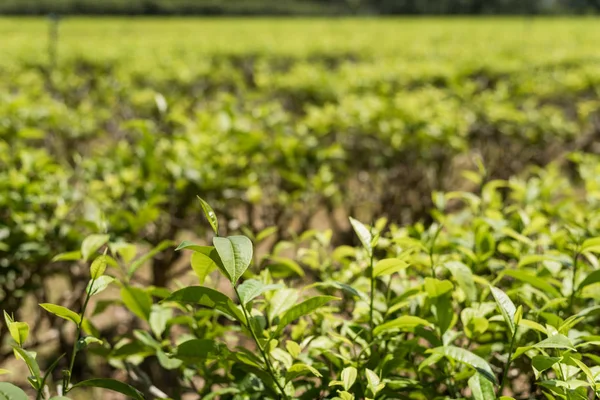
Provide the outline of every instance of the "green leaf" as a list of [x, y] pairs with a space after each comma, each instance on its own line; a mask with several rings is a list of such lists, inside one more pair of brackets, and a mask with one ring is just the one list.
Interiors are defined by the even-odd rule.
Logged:
[[197, 245], [190, 241], [185, 240], [174, 250], [177, 251], [184, 250], [201, 251], [205, 248], [210, 246], [203, 246]]
[[16, 321], [18, 322], [13, 322], [9, 324], [8, 328], [12, 338], [19, 346], [23, 346], [28, 337], [29, 333], [29, 325], [24, 322], [20, 322]]
[[11, 372], [9, 370], [3, 369], [0, 368], [0, 375], [10, 374]]
[[86, 292], [92, 296], [98, 294], [106, 289], [109, 285], [115, 281], [115, 278], [107, 275], [103, 275], [98, 278], [94, 280], [90, 280], [86, 289]]
[[179, 359], [170, 357], [170, 356], [160, 349], [156, 349], [156, 356], [161, 366], [162, 367], [167, 370], [173, 370], [179, 368], [182, 364], [183, 366], [183, 361]]
[[256, 236], [256, 240], [257, 242], [261, 242], [278, 231], [278, 227], [274, 226], [270, 227], [268, 227], [260, 231]]
[[221, 344], [210, 339], [193, 339], [181, 343], [175, 350], [174, 357], [184, 361], [187, 363], [200, 363], [205, 361], [208, 359], [216, 359], [221, 355], [224, 349], [224, 345]]
[[109, 245], [112, 252], [117, 254], [123, 261], [123, 262], [127, 264], [133, 260], [137, 254], [137, 246], [133, 244], [122, 242], [114, 243]]
[[309, 365], [300, 363], [301, 364], [295, 364], [288, 368], [286, 372], [286, 383], [300, 376], [313, 375], [320, 378], [323, 375], [313, 367]]
[[153, 258], [157, 254], [166, 249], [173, 246], [175, 242], [171, 240], [164, 240], [151, 250], [143, 256], [134, 261], [130, 266], [128, 270], [127, 274], [129, 278], [133, 277], [134, 273], [146, 262]]
[[235, 284], [249, 266], [252, 260], [253, 254], [253, 249], [252, 242], [246, 236], [231, 236], [226, 238], [218, 237], [213, 237], [213, 243], [216, 249], [224, 267], [232, 284]]
[[600, 237], [595, 237], [597, 238], [591, 238], [584, 241], [580, 249], [581, 253], [587, 252], [591, 252], [600, 253]]
[[73, 322], [78, 326], [81, 322], [81, 318], [78, 314], [71, 310], [65, 307], [59, 305], [55, 305], [50, 303], [42, 303], [38, 305], [47, 311], [57, 316], [66, 320], [69, 320]]
[[90, 387], [102, 388], [111, 390], [125, 395], [131, 398], [138, 400], [144, 400], [143, 395], [137, 390], [131, 386], [123, 382], [114, 379], [102, 378], [96, 378], [83, 381], [73, 385], [73, 388]]
[[504, 275], [512, 277], [521, 281], [525, 282], [551, 296], [555, 298], [561, 297], [560, 292], [553, 286], [545, 280], [534, 275], [526, 271], [522, 270], [508, 270], [504, 272]]
[[477, 300], [477, 292], [471, 269], [463, 263], [458, 261], [451, 261], [444, 264], [444, 265], [451, 273], [454, 278], [471, 303]]
[[425, 280], [425, 289], [428, 295], [428, 297], [433, 298], [439, 297], [449, 292], [453, 289], [453, 285], [450, 281], [446, 280], [440, 280], [433, 278], [426, 277]]
[[495, 287], [490, 285], [489, 287], [492, 294], [502, 314], [502, 315], [510, 330], [511, 334], [515, 334], [515, 328], [514, 319], [516, 308], [514, 304], [508, 296], [501, 290]]
[[576, 351], [575, 347], [569, 338], [561, 334], [556, 334], [542, 341], [537, 343], [532, 346], [534, 348], [545, 348], [566, 349]]
[[359, 238], [363, 246], [367, 251], [370, 257], [373, 254], [372, 243], [373, 238], [370, 232], [364, 224], [357, 220], [349, 216], [349, 220], [355, 232]]
[[484, 359], [467, 350], [453, 346], [442, 346], [430, 350], [427, 352], [441, 354], [452, 360], [469, 365], [475, 369], [493, 384], [497, 384], [496, 378], [489, 364]]
[[317, 296], [306, 300], [290, 308], [282, 317], [278, 324], [277, 333], [281, 332], [287, 325], [299, 318], [303, 316], [307, 315], [320, 308], [329, 302], [335, 300], [339, 300], [339, 298], [331, 296]]
[[208, 203], [198, 196], [197, 196], [199, 200], [204, 213], [206, 218], [211, 226], [216, 235], [218, 235], [218, 221], [215, 213], [211, 207]]
[[386, 259], [380, 261], [375, 264], [373, 272], [373, 276], [374, 278], [382, 276], [390, 275], [400, 271], [408, 267], [410, 265], [403, 260], [396, 258], [392, 258]]
[[93, 336], [87, 336], [80, 338], [77, 344], [77, 349], [80, 350], [86, 348], [91, 344], [95, 343], [100, 345], [104, 342], [103, 341]]
[[168, 322], [173, 316], [173, 309], [160, 305], [152, 305], [149, 320], [149, 324], [151, 329], [155, 336], [155, 337], [160, 338], [165, 330]]
[[55, 256], [52, 260], [52, 262], [65, 261], [74, 261], [79, 260], [83, 257], [81, 251], [72, 251], [70, 252], [62, 253]]
[[587, 275], [585, 279], [581, 282], [577, 288], [577, 292], [581, 290], [585, 287], [592, 284], [600, 282], [600, 270], [595, 270]]
[[87, 237], [83, 240], [81, 247], [81, 254], [84, 261], [88, 261], [93, 254], [104, 245], [108, 242], [110, 236], [105, 234], [101, 235], [99, 234], [95, 234]]
[[365, 372], [365, 373], [367, 380], [368, 387], [372, 393], [374, 397], [375, 397], [377, 393], [383, 389], [385, 385], [381, 383], [381, 380], [377, 374], [373, 371], [367, 368], [366, 367]]
[[299, 296], [297, 290], [293, 289], [286, 288], [278, 291], [274, 294], [269, 303], [269, 317], [271, 321], [294, 306]]
[[217, 268], [217, 264], [210, 257], [203, 253], [199, 252], [194, 252], [191, 257], [191, 266], [193, 270], [197, 276], [200, 284], [204, 284], [206, 277], [213, 271]]
[[347, 392], [352, 387], [356, 380], [357, 376], [357, 369], [354, 367], [350, 366], [343, 369], [341, 373], [341, 378], [343, 385], [344, 388]]
[[199, 286], [194, 286], [190, 287], [184, 288], [173, 293], [166, 299], [163, 301], [171, 301], [194, 304], [216, 309], [245, 324], [245, 319], [242, 312], [232, 301], [229, 297], [222, 293], [210, 288]]
[[136, 287], [126, 286], [121, 289], [120, 293], [121, 299], [127, 308], [137, 316], [143, 320], [148, 321], [151, 312], [152, 300], [151, 296], [144, 290]]
[[34, 356], [31, 352], [25, 350], [19, 347], [13, 346], [14, 352], [18, 354], [18, 355], [26, 364], [31, 374], [35, 379], [38, 385], [41, 381], [41, 372], [38, 364]]
[[525, 255], [520, 258], [517, 267], [521, 268], [528, 265], [539, 263], [545, 261], [553, 261], [560, 262], [561, 258], [555, 255], [533, 254]]
[[29, 398], [23, 390], [16, 386], [10, 383], [6, 382], [0, 382], [0, 400], [29, 400]]
[[266, 285], [260, 281], [254, 279], [250, 279], [245, 281], [238, 287], [238, 291], [240, 298], [240, 302], [244, 305], [251, 301], [255, 298], [268, 291], [284, 288], [283, 284], [272, 284]]
[[373, 332], [374, 335], [378, 335], [382, 333], [394, 330], [407, 330], [411, 331], [413, 329], [417, 326], [433, 326], [430, 322], [421, 318], [414, 316], [402, 316], [393, 320], [380, 325], [376, 326]]
[[538, 372], [542, 372], [552, 367], [553, 365], [562, 360], [562, 357], [551, 357], [540, 355], [538, 355], [533, 357], [531, 361], [533, 366]]
[[495, 399], [495, 393], [493, 384], [489, 380], [485, 378], [480, 374], [476, 373], [468, 380], [468, 385], [471, 390], [473, 396], [473, 400], [490, 400]]
[[90, 273], [91, 279], [97, 279], [103, 275], [106, 269], [107, 265], [107, 257], [106, 255], [102, 255], [98, 257], [92, 262], [90, 269]]

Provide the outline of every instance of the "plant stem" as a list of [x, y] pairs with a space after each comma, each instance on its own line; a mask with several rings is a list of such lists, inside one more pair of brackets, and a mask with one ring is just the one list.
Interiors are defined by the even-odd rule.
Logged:
[[288, 400], [284, 387], [281, 384], [272, 366], [268, 356], [265, 351], [262, 347], [251, 325], [250, 319], [244, 304], [242, 304], [237, 288], [233, 284], [233, 288], [240, 303], [246, 322], [245, 327], [250, 331], [251, 335], [265, 362], [267, 368], [267, 372], [270, 374], [281, 394], [284, 399]]
[[[85, 312], [88, 304], [91, 297], [91, 293], [87, 290], [86, 286], [86, 297], [81, 311], [79, 315], [80, 319], [77, 325], [77, 331], [73, 347], [67, 376], [63, 380], [63, 393], [66, 394], [68, 393], [73, 369], [74, 367], [75, 360], [78, 350], [77, 346], [79, 341], [81, 338], [82, 326], [84, 319]], [[89, 287], [92, 288], [96, 279], [97, 278], [93, 278], [89, 284]]]
[[573, 258], [573, 267], [571, 285], [571, 289], [572, 291], [570, 296], [569, 305], [569, 310], [573, 311], [572, 310], [573, 307], [576, 290], [575, 286], [577, 269], [578, 265], [579, 252], [575, 250]]
[[372, 342], [374, 338], [373, 329], [374, 331], [374, 317], [373, 319], [374, 312], [374, 308], [375, 286], [375, 279], [373, 275], [373, 253], [371, 250], [370, 259], [370, 263], [369, 267], [370, 275], [370, 300], [369, 313], [369, 317], [370, 337]]
[[497, 396], [502, 396], [502, 393], [506, 383], [506, 380], [510, 366], [512, 362], [512, 356], [515, 343], [517, 334], [518, 327], [516, 326], [515, 325], [515, 330], [512, 336], [509, 348], [508, 358], [503, 373], [502, 377], [501, 384], [497, 393]]

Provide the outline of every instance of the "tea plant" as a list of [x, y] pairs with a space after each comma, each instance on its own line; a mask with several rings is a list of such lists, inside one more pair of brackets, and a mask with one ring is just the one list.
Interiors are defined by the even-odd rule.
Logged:
[[[78, 313], [63, 306], [49, 303], [43, 303], [39, 306], [58, 317], [71, 322], [75, 325], [75, 336], [72, 350], [68, 357], [67, 367], [62, 372], [62, 384], [57, 386], [58, 396], [50, 397], [50, 382], [53, 372], [66, 354], [61, 355], [54, 360], [43, 374], [36, 359], [36, 352], [28, 351], [24, 346], [29, 334], [29, 325], [24, 322], [15, 321], [8, 313], [4, 312], [4, 317], [6, 325], [14, 342], [13, 349], [16, 358], [25, 362], [30, 374], [28, 381], [36, 393], [35, 400], [49, 399], [53, 400], [68, 399], [67, 394], [73, 389], [94, 387], [114, 390], [135, 399], [143, 399], [139, 391], [127, 384], [114, 379], [102, 378], [89, 379], [73, 384], [72, 379], [76, 357], [79, 352], [94, 344], [101, 344], [102, 341], [90, 333], [95, 331], [86, 316], [86, 311], [91, 298], [105, 290], [115, 279], [105, 274], [107, 266], [111, 261], [110, 257], [106, 255], [107, 247], [102, 255], [95, 257], [95, 252], [109, 241], [108, 235], [96, 235], [86, 238], [82, 244], [80, 251], [64, 254], [58, 259], [67, 260], [81, 259], [86, 262], [93, 258], [89, 269], [90, 279], [85, 291], [85, 298], [81, 309]], [[16, 400], [25, 400], [29, 397], [20, 389], [13, 385], [3, 383], [0, 387], [0, 393], [4, 398]]]

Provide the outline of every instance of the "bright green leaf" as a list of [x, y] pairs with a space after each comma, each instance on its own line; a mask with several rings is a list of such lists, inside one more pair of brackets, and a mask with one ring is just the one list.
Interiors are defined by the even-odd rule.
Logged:
[[204, 213], [206, 218], [211, 226], [216, 235], [218, 235], [218, 220], [214, 211], [208, 203], [198, 196], [197, 196], [199, 200]]
[[81, 254], [84, 261], [88, 261], [95, 252], [108, 242], [109, 238], [109, 235], [103, 234], [95, 234], [87, 237], [83, 240], [81, 247]]
[[240, 298], [241, 303], [244, 305], [251, 301], [255, 298], [268, 291], [284, 288], [283, 284], [273, 284], [267, 285], [255, 279], [250, 279], [245, 281], [238, 287], [238, 291]]
[[218, 237], [213, 237], [213, 243], [231, 282], [235, 284], [249, 266], [252, 260], [253, 252], [252, 242], [246, 236], [231, 236], [226, 238]]
[[409, 265], [407, 262], [398, 258], [392, 258], [386, 259], [380, 261], [375, 264], [373, 272], [373, 276], [374, 278], [382, 276], [390, 275], [400, 271], [408, 267]]
[[49, 303], [38, 304], [47, 311], [57, 316], [66, 320], [69, 320], [73, 322], [77, 325], [79, 325], [81, 321], [81, 317], [76, 313], [69, 309], [59, 305], [56, 305]]

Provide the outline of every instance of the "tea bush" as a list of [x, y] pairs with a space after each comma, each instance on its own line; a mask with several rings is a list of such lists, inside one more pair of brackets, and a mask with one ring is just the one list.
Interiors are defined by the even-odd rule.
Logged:
[[[0, 137], [3, 210], [19, 210], [0, 220], [0, 265], [22, 280], [17, 289], [2, 284], [0, 307], [15, 311], [14, 295], [38, 289], [47, 276], [65, 270], [48, 264], [49, 257], [82, 240], [87, 234], [105, 230], [126, 240], [156, 246], [191, 231], [203, 238], [207, 232], [193, 223], [197, 193], [211, 203], [224, 223], [222, 234], [243, 224], [255, 235], [268, 226], [277, 226], [276, 241], [287, 239], [313, 227], [316, 220], [334, 228], [336, 244], [351, 243], [352, 233], [340, 218], [352, 215], [367, 221], [383, 215], [400, 224], [429, 219], [430, 191], [455, 189], [459, 174], [478, 153], [485, 160], [490, 178], [506, 179], [531, 164], [542, 165], [573, 150], [597, 151], [599, 75], [595, 55], [599, 35], [593, 20], [520, 21], [428, 20], [304, 20], [283, 21], [247, 20], [124, 21], [110, 19], [94, 22], [75, 19], [61, 21], [54, 59], [41, 38], [47, 31], [46, 21], [23, 19], [0, 19], [0, 33], [11, 39], [0, 42]], [[153, 285], [162, 286], [175, 275], [171, 268], [180, 258], [171, 248], [153, 260]], [[32, 213], [26, 190], [39, 192], [40, 215]], [[34, 166], [23, 157], [47, 160]], [[76, 275], [73, 284], [84, 284], [88, 278]], [[304, 32], [319, 32], [309, 39]]]
[[[0, 19], [0, 54], [0, 308], [6, 310], [11, 325], [31, 317], [22, 304], [34, 297], [38, 303], [58, 303], [81, 316], [81, 337], [98, 337], [85, 351], [92, 361], [73, 351], [73, 324], [65, 328], [54, 314], [37, 311], [26, 351], [37, 350], [39, 329], [59, 332], [57, 354], [67, 353], [53, 373], [45, 353], [38, 360], [50, 380], [66, 377], [61, 393], [93, 376], [110, 376], [103, 359], [147, 397], [182, 396], [189, 392], [212, 397], [397, 398], [484, 396], [503, 385], [507, 395], [578, 398], [585, 389], [578, 362], [588, 363], [593, 374], [594, 313], [595, 271], [594, 246], [584, 247], [597, 233], [597, 165], [599, 113], [597, 53], [598, 31], [593, 20], [419, 20], [310, 20], [276, 21], [252, 20], [122, 21], [111, 19], [95, 22], [70, 19], [60, 23], [56, 62], [50, 62], [44, 42], [36, 39], [48, 29], [41, 21]], [[111, 289], [92, 299], [93, 310], [78, 305], [91, 278], [87, 266], [100, 256], [110, 264]], [[251, 267], [235, 277], [224, 251], [204, 244], [242, 234], [249, 238], [234, 254], [252, 254]], [[200, 284], [214, 290], [192, 289], [199, 302], [217, 309], [196, 308], [174, 295], [174, 283], [189, 284], [180, 265], [190, 256]], [[106, 327], [91, 326], [96, 315], [124, 306], [132, 312], [129, 320]], [[198, 223], [198, 194], [210, 204], [221, 223], [217, 233]], [[469, 385], [472, 371], [450, 346], [462, 348], [486, 361]], [[543, 350], [533, 346], [557, 332], [569, 339], [572, 347]], [[510, 304], [497, 308], [489, 285], [504, 292], [520, 310], [517, 324]], [[51, 259], [99, 238], [104, 231], [100, 253], [83, 251]], [[58, 276], [67, 280], [67, 289], [58, 300], [48, 288]], [[542, 371], [531, 368], [535, 356], [561, 358]], [[287, 326], [281, 323], [291, 310], [307, 310]], [[480, 158], [486, 166], [461, 178], [460, 170], [473, 169]], [[49, 398], [40, 379], [34, 373], [33, 387]], [[187, 238], [204, 245], [186, 244], [176, 251], [173, 244]], [[207, 271], [220, 266], [224, 273], [219, 279]], [[509, 352], [518, 355], [507, 369]]]
[[[513, 398], [585, 399], [598, 397], [597, 325], [600, 308], [595, 300], [600, 281], [597, 255], [600, 251], [599, 160], [594, 156], [574, 153], [569, 159], [582, 184], [574, 186], [571, 177], [555, 164], [543, 169], [532, 169], [524, 179], [486, 180], [485, 168], [464, 174], [480, 188], [477, 192], [434, 193], [433, 224], [426, 226], [420, 223], [401, 227], [381, 219], [368, 226], [351, 217], [350, 223], [360, 242], [360, 247], [331, 246], [331, 232], [308, 231], [294, 240], [278, 242], [271, 253], [258, 257], [248, 236], [219, 236], [222, 229], [214, 211], [205, 201], [199, 200], [213, 233], [212, 247], [183, 241], [176, 250], [191, 252], [191, 268], [199, 284], [174, 289], [138, 286], [134, 278], [146, 257], [136, 259], [137, 247], [100, 234], [86, 238], [79, 251], [59, 255], [56, 260], [90, 263], [90, 281], [80, 313], [49, 303], [40, 307], [76, 325], [76, 343], [70, 355], [70, 368], [62, 371], [61, 395], [86, 385], [115, 390], [133, 398], [179, 398], [189, 392], [203, 398], [342, 399]], [[139, 328], [111, 338], [104, 338], [85, 314], [89, 298], [111, 285], [121, 292], [110, 302], [124, 306], [140, 320]], [[124, 370], [138, 390], [115, 379], [95, 378], [72, 384], [70, 378], [75, 356], [89, 345], [88, 351], [106, 358], [113, 367]], [[5, 315], [17, 357], [26, 361], [31, 373], [30, 383], [43, 399], [60, 357], [42, 374], [34, 354], [25, 350], [28, 326]], [[146, 369], [150, 365], [162, 368], [171, 378], [165, 382], [151, 380]], [[93, 314], [102, 313], [108, 303], [98, 303]], [[5, 396], [18, 390], [4, 385]], [[307, 273], [313, 274], [314, 282], [307, 282]], [[273, 232], [263, 232], [258, 241]]]

